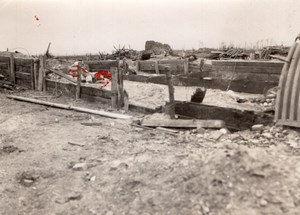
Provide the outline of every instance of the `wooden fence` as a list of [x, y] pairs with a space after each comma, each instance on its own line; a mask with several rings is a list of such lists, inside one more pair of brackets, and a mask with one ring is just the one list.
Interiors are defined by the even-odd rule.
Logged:
[[31, 89], [35, 89], [36, 87], [37, 82], [38, 66], [38, 61], [33, 58], [21, 58], [15, 57], [13, 53], [10, 53], [10, 57], [4, 56], [0, 56], [0, 74], [2, 74], [5, 78], [6, 79], [12, 83], [21, 86]]

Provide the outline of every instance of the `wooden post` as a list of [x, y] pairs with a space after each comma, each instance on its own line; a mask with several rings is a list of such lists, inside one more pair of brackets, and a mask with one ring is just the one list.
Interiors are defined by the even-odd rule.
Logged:
[[128, 68], [127, 67], [126, 60], [124, 57], [123, 62], [123, 74], [127, 74], [127, 70]]
[[17, 83], [16, 82], [15, 66], [14, 58], [14, 54], [12, 53], [10, 53], [10, 79], [13, 84]]
[[155, 61], [155, 70], [156, 74], [160, 74], [159, 73], [158, 61]]
[[140, 71], [140, 62], [141, 61], [137, 60], [137, 71]]
[[169, 67], [165, 67], [165, 72], [168, 86], [169, 92], [169, 103], [166, 108], [168, 113], [169, 113], [171, 119], [174, 119], [175, 117], [175, 106], [174, 91], [174, 87], [172, 82], [172, 78], [171, 74], [170, 69]]
[[32, 90], [35, 90], [35, 83], [34, 68], [34, 59], [32, 59], [30, 64], [30, 68], [31, 82], [31, 86]]
[[41, 91], [46, 91], [46, 86], [45, 81], [46, 83], [45, 76], [45, 61], [46, 59], [44, 55], [43, 55], [39, 57], [40, 66], [39, 70], [38, 85], [38, 90]]
[[204, 71], [203, 70], [204, 64], [205, 62], [203, 58], [201, 58], [200, 61], [200, 72]]
[[118, 69], [115, 67], [111, 67], [110, 71], [112, 75], [111, 90], [111, 96], [112, 108], [117, 108], [118, 96]]
[[187, 59], [185, 59], [184, 64], [184, 74], [188, 74], [189, 72], [189, 60]]
[[[123, 74], [124, 74], [123, 72], [124, 70], [120, 68], [119, 64], [120, 62], [118, 59], [118, 89], [117, 87], [118, 91], [118, 108], [122, 108], [124, 104], [124, 95], [123, 78]], [[125, 65], [123, 64], [123, 69]], [[122, 62], [124, 63], [124, 61]]]
[[76, 93], [76, 100], [80, 99], [81, 89], [81, 69], [78, 68], [77, 71], [78, 77], [77, 78]]
[[35, 90], [38, 90], [38, 77], [39, 63], [39, 59], [34, 59], [34, 67], [33, 71], [34, 69], [33, 74], [34, 78]]

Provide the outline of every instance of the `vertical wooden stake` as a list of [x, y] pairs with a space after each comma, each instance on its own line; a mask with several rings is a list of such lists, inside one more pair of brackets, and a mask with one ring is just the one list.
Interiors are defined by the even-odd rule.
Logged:
[[137, 71], [140, 71], [140, 62], [141, 61], [137, 60]]
[[[122, 108], [124, 104], [124, 95], [123, 78], [124, 70], [120, 68], [119, 63], [118, 65], [118, 89], [117, 87], [118, 93], [118, 108]], [[123, 64], [123, 69], [125, 65]], [[122, 62], [124, 63], [124, 61]]]
[[76, 93], [76, 100], [80, 99], [81, 89], [81, 69], [78, 68], [77, 71], [78, 77], [77, 78]]
[[155, 70], [156, 74], [160, 74], [159, 73], [158, 61], [155, 61]]
[[166, 77], [169, 91], [169, 103], [166, 108], [168, 113], [169, 113], [171, 119], [174, 119], [175, 117], [175, 106], [174, 91], [174, 87], [172, 82], [172, 78], [171, 74], [170, 69], [169, 67], [166, 67], [165, 70]]
[[189, 72], [189, 60], [187, 59], [185, 59], [184, 64], [184, 74], [188, 74]]
[[118, 96], [118, 69], [116, 67], [112, 67], [111, 66], [110, 71], [112, 75], [111, 90], [111, 96], [112, 108], [117, 108]]
[[33, 74], [34, 76], [35, 90], [38, 90], [38, 77], [39, 63], [39, 59], [34, 59], [34, 69]]
[[31, 86], [32, 90], [35, 90], [35, 82], [34, 67], [34, 59], [32, 59], [30, 64], [30, 68], [31, 82]]
[[42, 79], [42, 89], [45, 93], [46, 91], [46, 55], [43, 55], [42, 58], [42, 68], [43, 66], [42, 74], [43, 78]]
[[205, 62], [203, 58], [201, 58], [200, 63], [200, 72], [204, 71], [203, 70], [204, 64]]
[[13, 84], [17, 83], [16, 82], [15, 66], [14, 58], [14, 54], [12, 53], [10, 53], [10, 79]]
[[45, 85], [44, 87], [45, 83], [45, 57], [43, 56], [41, 56], [39, 57], [40, 61], [39, 77], [38, 80], [38, 89], [39, 91], [43, 91], [46, 87]]

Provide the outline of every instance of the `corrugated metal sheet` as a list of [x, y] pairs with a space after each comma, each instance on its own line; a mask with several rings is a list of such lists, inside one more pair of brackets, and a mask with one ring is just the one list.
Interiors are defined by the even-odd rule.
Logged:
[[293, 45], [290, 50], [281, 74], [279, 85], [279, 88], [277, 96], [275, 111], [275, 120], [278, 124], [296, 127], [300, 127], [300, 67], [300, 44], [297, 40]]

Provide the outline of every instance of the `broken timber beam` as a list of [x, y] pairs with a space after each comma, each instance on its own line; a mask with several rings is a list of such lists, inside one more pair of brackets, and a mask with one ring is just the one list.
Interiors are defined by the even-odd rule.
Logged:
[[17, 96], [7, 96], [7, 98], [33, 103], [48, 106], [53, 107], [70, 110], [74, 110], [80, 112], [88, 113], [102, 116], [117, 119], [130, 119], [131, 117], [132, 116], [122, 114], [107, 112], [105, 111], [95, 110], [84, 108], [73, 106], [56, 103], [49, 102], [35, 99]]
[[221, 128], [225, 127], [225, 125], [224, 121], [220, 120], [191, 120], [171, 119], [144, 119], [141, 124], [142, 126], [151, 127], [159, 127], [178, 128], [200, 128], [198, 127], [207, 128]]
[[56, 74], [56, 75], [60, 75], [58, 76], [62, 77], [75, 84], [78, 82], [76, 81], [72, 78], [68, 76], [61, 71], [59, 70], [55, 70], [47, 68], [47, 70], [48, 70]]

